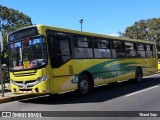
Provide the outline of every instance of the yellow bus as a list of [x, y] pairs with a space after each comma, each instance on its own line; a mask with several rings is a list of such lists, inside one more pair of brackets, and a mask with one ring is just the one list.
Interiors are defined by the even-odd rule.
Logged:
[[157, 71], [157, 57], [156, 46], [153, 42], [123, 38], [84, 32], [54, 27], [42, 25], [36, 25], [34, 26], [26, 27], [13, 32], [8, 35], [9, 55], [10, 81], [11, 91], [14, 93], [22, 93], [45, 94], [50, 94], [50, 95], [62, 93], [70, 91], [77, 90], [80, 94], [85, 95], [89, 93], [95, 86], [105, 85], [113, 82], [117, 82], [125, 80], [134, 79], [138, 82], [142, 81], [143, 76], [155, 74]]

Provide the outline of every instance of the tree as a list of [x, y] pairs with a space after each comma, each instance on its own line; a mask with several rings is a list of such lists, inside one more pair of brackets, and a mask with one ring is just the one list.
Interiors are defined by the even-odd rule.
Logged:
[[119, 32], [121, 37], [127, 37], [133, 39], [146, 40], [150, 41], [154, 41], [157, 45], [158, 50], [160, 51], [160, 18], [154, 18], [150, 19], [144, 20], [143, 19], [139, 21], [134, 23], [135, 24], [126, 28], [124, 33], [120, 32]]
[[[6, 56], [3, 56], [7, 58], [7, 54], [8, 50], [7, 45], [7, 34], [11, 32], [20, 28], [25, 27], [31, 25], [32, 25], [31, 18], [28, 16], [17, 10], [11, 9], [0, 5], [0, 29], [2, 32], [3, 36], [4, 48], [4, 53], [2, 53]], [[5, 61], [7, 61], [6, 59]]]
[[0, 5], [0, 29], [3, 33], [3, 35], [5, 35], [12, 31], [13, 31], [21, 27], [28, 26], [28, 25], [32, 25], [31, 18], [28, 16], [16, 10], [7, 8], [8, 7], [4, 7]]

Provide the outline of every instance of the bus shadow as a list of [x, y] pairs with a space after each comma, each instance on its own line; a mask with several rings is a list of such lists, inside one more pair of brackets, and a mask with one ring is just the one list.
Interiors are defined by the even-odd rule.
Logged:
[[63, 94], [57, 95], [56, 96], [52, 98], [49, 96], [48, 95], [34, 98], [26, 99], [18, 101], [21, 102], [25, 103], [42, 104], [50, 104], [54, 105], [59, 104], [68, 104], [83, 103], [87, 103], [102, 102], [117, 98], [118, 97], [119, 97], [141, 90], [160, 84], [160, 77], [155, 77], [153, 78], [144, 78], [144, 81], [140, 83], [135, 83], [128, 81], [122, 82], [115, 84], [107, 85], [95, 88], [93, 92], [90, 94], [86, 96], [79, 96], [76, 92], [72, 92]]

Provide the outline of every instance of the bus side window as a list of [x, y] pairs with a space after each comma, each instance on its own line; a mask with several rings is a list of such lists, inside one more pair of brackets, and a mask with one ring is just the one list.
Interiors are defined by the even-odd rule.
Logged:
[[75, 58], [93, 58], [93, 56], [92, 43], [91, 38], [90, 38], [83, 36], [75, 36], [75, 40], [74, 44], [75, 48], [74, 47], [75, 54]]
[[58, 36], [49, 36], [48, 39], [49, 53], [50, 55], [51, 65], [53, 68], [57, 68], [61, 66], [71, 58], [70, 46], [69, 42], [69, 38], [62, 36], [56, 35]]
[[112, 57], [112, 58], [116, 58], [116, 52], [114, 46], [114, 44], [111, 38], [110, 42], [110, 46]]
[[94, 52], [95, 58], [111, 58], [111, 57], [110, 42], [108, 40], [102, 39], [95, 39], [94, 42]]
[[60, 42], [60, 50], [63, 62], [64, 63], [68, 61], [71, 57], [71, 53], [70, 49], [69, 38], [63, 38], [65, 39], [61, 39]]
[[156, 45], [151, 45], [152, 57], [155, 58], [156, 57], [155, 46]]
[[122, 58], [120, 57], [124, 58], [126, 55], [125, 56], [125, 51], [124, 42], [120, 41], [113, 41], [113, 48], [115, 49], [115, 53], [117, 58]]
[[136, 57], [136, 51], [134, 43], [130, 42], [125, 42], [125, 48], [126, 56], [129, 57]]
[[50, 36], [47, 37], [48, 41], [48, 47], [49, 55], [52, 56], [53, 56], [53, 46], [52, 48], [53, 43], [54, 39], [53, 41], [54, 37], [50, 35]]
[[151, 50], [151, 45], [148, 45], [147, 43], [146, 48], [146, 57], [151, 58], [152, 58], [152, 54], [153, 54]]
[[137, 53], [138, 57], [140, 57], [144, 58], [146, 56], [145, 53], [145, 48], [144, 44], [138, 43], [137, 46]]

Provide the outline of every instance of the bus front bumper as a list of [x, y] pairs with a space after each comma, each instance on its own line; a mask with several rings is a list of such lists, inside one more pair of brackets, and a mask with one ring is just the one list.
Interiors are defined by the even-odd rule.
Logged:
[[34, 82], [27, 83], [23, 82], [19, 83], [12, 80], [11, 79], [10, 85], [12, 94], [13, 93], [18, 93], [16, 94], [21, 93], [25, 93], [23, 94], [27, 93], [40, 94], [46, 93], [50, 93], [49, 81], [47, 77], [45, 80], [45, 76], [43, 80], [43, 77], [40, 81], [39, 79]]

